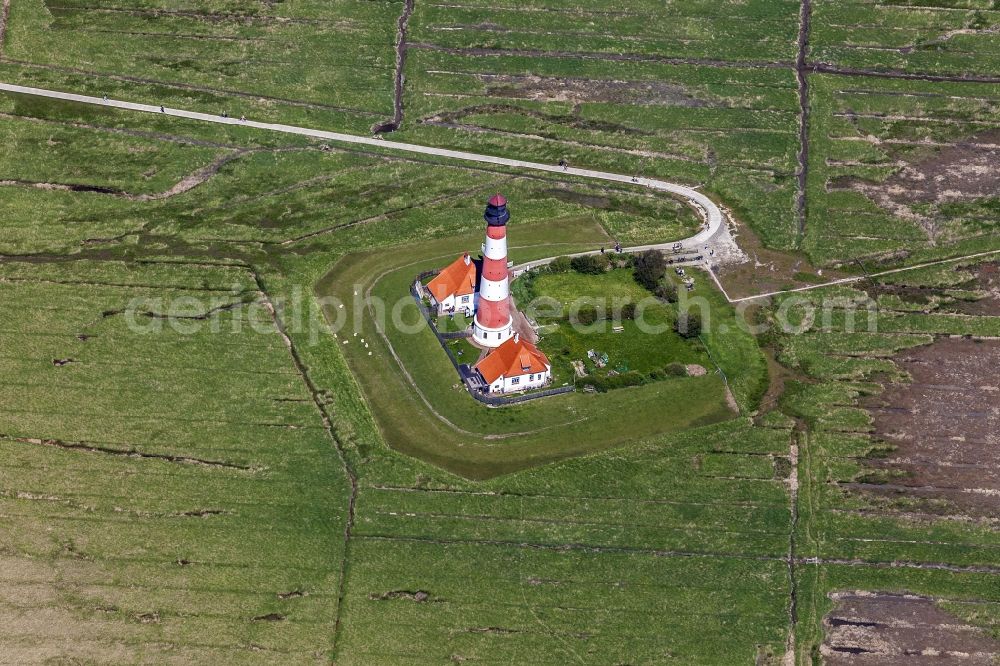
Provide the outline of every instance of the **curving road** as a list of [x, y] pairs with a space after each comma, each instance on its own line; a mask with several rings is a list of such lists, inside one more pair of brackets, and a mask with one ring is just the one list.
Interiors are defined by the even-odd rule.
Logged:
[[[281, 124], [239, 119], [173, 108], [108, 99], [85, 95], [23, 86], [0, 82], [0, 90], [10, 92], [141, 112], [161, 114], [214, 123], [236, 125], [321, 139], [336, 142], [374, 146], [380, 148], [529, 170], [557, 173], [593, 179], [639, 185], [669, 193], [685, 200], [702, 213], [706, 223], [698, 233], [686, 239], [667, 243], [624, 248], [629, 251], [639, 251], [649, 249], [668, 249], [678, 242], [686, 249], [695, 249], [713, 238], [724, 227], [725, 216], [719, 207], [708, 197], [692, 188], [655, 179], [628, 176], [606, 172], [540, 163], [379, 139], [369, 137]], [[540, 260], [530, 265], [541, 265], [548, 260]]]

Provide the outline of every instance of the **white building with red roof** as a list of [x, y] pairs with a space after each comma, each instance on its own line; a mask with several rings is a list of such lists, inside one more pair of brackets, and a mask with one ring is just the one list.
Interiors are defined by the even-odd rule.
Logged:
[[432, 303], [436, 307], [439, 316], [457, 313], [472, 316], [476, 310], [477, 282], [477, 265], [466, 252], [445, 268], [426, 285], [426, 289]]
[[487, 386], [490, 393], [505, 393], [522, 391], [543, 386], [551, 380], [551, 365], [548, 358], [534, 344], [522, 339], [515, 333], [512, 337], [488, 352], [486, 356], [475, 365], [475, 369]]

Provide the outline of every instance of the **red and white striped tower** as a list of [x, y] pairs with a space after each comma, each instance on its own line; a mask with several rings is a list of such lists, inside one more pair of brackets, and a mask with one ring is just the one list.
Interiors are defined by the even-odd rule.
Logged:
[[491, 348], [499, 346], [514, 335], [510, 304], [509, 280], [507, 262], [506, 224], [510, 217], [505, 198], [499, 192], [489, 200], [484, 215], [487, 224], [486, 237], [483, 247], [483, 264], [480, 282], [478, 304], [473, 327], [473, 340], [480, 345]]

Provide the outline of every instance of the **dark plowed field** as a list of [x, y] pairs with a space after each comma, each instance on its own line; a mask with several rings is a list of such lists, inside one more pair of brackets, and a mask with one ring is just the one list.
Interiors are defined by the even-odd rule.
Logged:
[[1000, 651], [1000, 643], [978, 627], [968, 624], [938, 607], [936, 599], [913, 595], [865, 592], [835, 592], [830, 595], [838, 604], [824, 619], [826, 638], [821, 648], [825, 664], [898, 666], [920, 664], [995, 664]]
[[912, 376], [912, 384], [891, 384], [883, 394], [868, 401], [878, 436], [897, 448], [886, 458], [870, 462], [871, 467], [888, 473], [886, 484], [858, 484], [870, 492], [918, 500], [936, 512], [957, 513], [980, 517], [995, 516], [1000, 508], [1000, 450], [997, 446], [1000, 427], [1000, 392], [996, 372], [1000, 357], [1000, 342], [950, 338], [905, 352], [896, 358], [897, 364]]

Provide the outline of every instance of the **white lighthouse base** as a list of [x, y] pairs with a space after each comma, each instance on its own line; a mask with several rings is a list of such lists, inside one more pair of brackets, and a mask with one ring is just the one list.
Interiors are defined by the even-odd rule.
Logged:
[[513, 326], [513, 319], [511, 318], [504, 327], [496, 328], [486, 328], [480, 325], [479, 320], [474, 320], [473, 327], [473, 341], [482, 347], [493, 348], [500, 346], [514, 335]]

